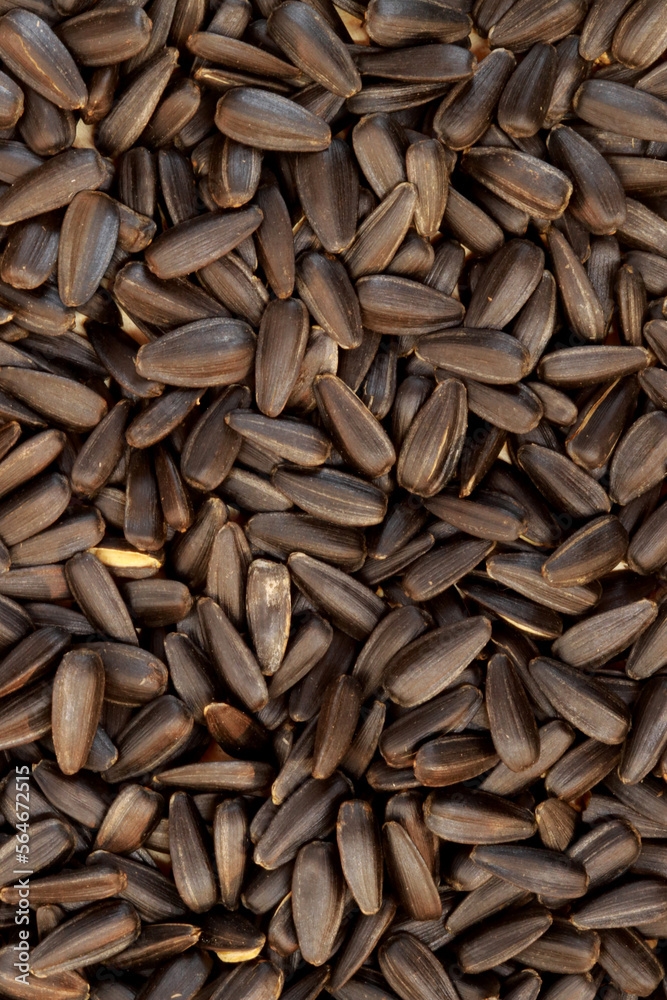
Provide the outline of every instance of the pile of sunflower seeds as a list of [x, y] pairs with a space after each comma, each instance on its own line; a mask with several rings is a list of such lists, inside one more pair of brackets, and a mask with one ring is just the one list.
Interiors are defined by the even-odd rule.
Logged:
[[665, 1000], [660, 938], [667, 937], [667, 257], [667, 10], [664, 0], [364, 0], [134, 0], [0, 0], [0, 996], [20, 1000], [380, 1000]]

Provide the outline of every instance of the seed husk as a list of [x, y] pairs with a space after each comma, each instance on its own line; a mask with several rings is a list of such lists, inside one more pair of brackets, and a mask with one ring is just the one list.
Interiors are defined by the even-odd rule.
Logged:
[[369, 588], [349, 577], [340, 570], [300, 552], [293, 552], [288, 559], [288, 568], [293, 581], [306, 597], [320, 610], [328, 614], [334, 624], [347, 634], [358, 639], [367, 638], [386, 611], [385, 605]]
[[167, 334], [158, 341], [141, 347], [137, 357], [137, 371], [144, 377], [183, 387], [202, 387], [231, 384], [244, 378], [250, 368], [255, 344], [254, 334], [246, 324], [240, 321], [223, 319], [209, 319], [187, 324]]
[[458, 954], [459, 962], [464, 970], [469, 973], [482, 972], [513, 957], [542, 936], [551, 927], [552, 919], [550, 912], [538, 906], [529, 906], [516, 912], [512, 916], [504, 915], [486, 925], [484, 929], [470, 932], [465, 941], [459, 945]]
[[363, 335], [360, 305], [357, 296], [344, 267], [338, 261], [313, 252], [304, 254], [299, 260], [296, 273], [297, 290], [316, 321], [339, 346], [345, 348], [354, 348], [360, 346]]
[[557, 72], [557, 53], [552, 45], [538, 43], [533, 46], [514, 72], [505, 86], [498, 108], [498, 121], [502, 129], [511, 136], [520, 137], [535, 135], [542, 126], [549, 107]]
[[[428, 947], [411, 934], [400, 933], [391, 936], [388, 941], [380, 947], [378, 955], [382, 973], [393, 990], [404, 1000], [424, 1000], [428, 997], [438, 1000], [454, 1000], [457, 994], [454, 986], [444, 967], [437, 960]], [[418, 967], [419, 975], [414, 972]]]
[[444, 99], [437, 110], [433, 122], [434, 131], [439, 139], [452, 149], [461, 150], [473, 145], [483, 134], [491, 122], [493, 113], [503, 88], [516, 66], [516, 61], [510, 50], [498, 49], [477, 65], [471, 78], [456, 85]]
[[143, 786], [130, 784], [123, 788], [110, 807], [96, 833], [95, 848], [117, 854], [129, 853], [142, 846], [157, 824], [162, 810], [163, 800], [161, 795]]
[[630, 929], [610, 929], [600, 932], [600, 964], [622, 988], [632, 988], [638, 995], [645, 996], [650, 994], [654, 988], [653, 984], [661, 979], [663, 970], [660, 962], [640, 934]]
[[350, 246], [343, 252], [343, 261], [351, 278], [356, 279], [368, 274], [379, 273], [390, 263], [406, 235], [412, 221], [417, 201], [417, 190], [414, 185], [406, 181], [399, 184], [363, 219]]
[[505, 765], [514, 771], [521, 771], [535, 764], [539, 758], [540, 744], [536, 722], [527, 695], [512, 661], [502, 654], [495, 654], [488, 663], [487, 674], [486, 699], [491, 735], [496, 750]]
[[[567, 663], [577, 667], [585, 664], [589, 667], [599, 666], [608, 661], [627, 646], [650, 625], [657, 615], [657, 608], [651, 601], [643, 599], [613, 610], [594, 614], [574, 625], [555, 641], [552, 647], [554, 653]], [[584, 654], [583, 643], [590, 640], [591, 634], [594, 638], [594, 647], [588, 646]]]
[[531, 674], [541, 687], [550, 701], [567, 720], [587, 735], [604, 743], [616, 744], [623, 742], [629, 727], [629, 714], [624, 704], [595, 680], [582, 674], [576, 669], [546, 658], [537, 658], [530, 663]]
[[573, 898], [585, 895], [588, 887], [588, 877], [582, 863], [557, 852], [528, 847], [511, 845], [487, 845], [474, 847], [471, 857], [474, 862], [493, 874], [537, 895]]
[[549, 556], [542, 568], [542, 573], [548, 581], [558, 587], [574, 584], [585, 584], [612, 570], [624, 557], [627, 550], [627, 531], [614, 515], [606, 515], [589, 522], [586, 526], [576, 531]]
[[[473, 617], [458, 625], [434, 629], [409, 643], [392, 656], [383, 677], [383, 682], [392, 700], [407, 707], [412, 707], [427, 701], [452, 684], [484, 646], [490, 636], [490, 622], [484, 617]], [[443, 662], [447, 663], [446, 671], [441, 670]]]
[[220, 606], [209, 597], [201, 598], [198, 604], [198, 613], [213, 663], [228, 686], [251, 710], [256, 711], [264, 706], [268, 698], [267, 687], [256, 660]]
[[207, 912], [217, 901], [217, 886], [214, 871], [208, 857], [208, 849], [203, 836], [201, 821], [191, 798], [184, 792], [175, 792], [171, 797], [169, 803], [169, 840], [174, 880], [181, 897], [188, 907], [198, 913]]
[[276, 869], [295, 858], [301, 846], [318, 836], [323, 836], [334, 827], [339, 807], [342, 801], [349, 796], [350, 785], [340, 772], [336, 772], [331, 778], [320, 781], [314, 778], [307, 781], [296, 790], [278, 810], [256, 844], [254, 855], [255, 862], [263, 868]]
[[203, 268], [227, 253], [258, 228], [263, 218], [261, 210], [255, 205], [233, 211], [213, 212], [183, 222], [157, 237], [146, 251], [146, 261], [151, 271], [159, 278], [169, 280]]
[[522, 595], [561, 613], [568, 614], [577, 614], [589, 610], [596, 605], [600, 595], [600, 589], [594, 585], [563, 585], [555, 587], [543, 576], [541, 559], [538, 554], [526, 553], [508, 553], [491, 556], [487, 561], [486, 567], [488, 575], [493, 579], [515, 590]]
[[216, 108], [215, 123], [222, 133], [241, 143], [279, 151], [310, 152], [326, 149], [331, 141], [331, 132], [326, 122], [322, 119], [281, 95], [251, 87], [241, 87], [230, 91], [221, 98]]
[[657, 676], [649, 681], [640, 696], [633, 714], [633, 727], [631, 735], [624, 746], [619, 772], [622, 781], [629, 784], [635, 784], [648, 774], [662, 754], [667, 739], [662, 712], [666, 694], [665, 677]]
[[476, 180], [517, 208], [547, 219], [555, 219], [562, 215], [568, 205], [573, 189], [572, 184], [565, 174], [557, 168], [521, 151], [500, 148], [480, 147], [469, 151], [462, 156], [462, 169]]
[[[96, 132], [96, 140], [99, 146], [107, 155], [114, 156], [125, 152], [132, 147], [141, 134], [151, 118], [174, 71], [178, 56], [177, 49], [164, 47], [162, 51], [156, 50], [150, 53], [152, 57], [145, 62], [141, 71], [133, 77], [111, 109], [98, 126]], [[150, 43], [141, 54], [149, 55]]]
[[31, 970], [37, 977], [44, 977], [78, 968], [108, 958], [122, 950], [138, 937], [140, 929], [140, 919], [132, 904], [124, 901], [108, 901], [93, 906], [67, 920], [56, 928], [41, 942], [34, 949], [31, 960]]
[[3, 39], [0, 45], [0, 54], [5, 65], [21, 80], [48, 100], [65, 109], [76, 109], [84, 106], [86, 99], [86, 86], [71, 55], [46, 22], [30, 10], [14, 9], [5, 13], [2, 19]]
[[345, 880], [362, 913], [368, 915], [376, 914], [382, 908], [383, 856], [378, 827], [370, 805], [362, 800], [350, 800], [341, 804], [337, 818], [336, 833], [341, 865]]
[[89, 755], [100, 718], [104, 693], [104, 668], [101, 658], [94, 652], [72, 651], [63, 658], [56, 672], [54, 684], [52, 716], [52, 731], [58, 765], [64, 774], [74, 774], [84, 766]]
[[533, 41], [539, 38], [545, 41], [555, 41], [569, 34], [581, 19], [584, 9], [580, 0], [552, 0], [542, 6], [533, 0], [521, 0], [517, 5], [512, 5], [489, 29], [489, 41], [492, 46], [508, 45], [519, 51], [529, 48]]

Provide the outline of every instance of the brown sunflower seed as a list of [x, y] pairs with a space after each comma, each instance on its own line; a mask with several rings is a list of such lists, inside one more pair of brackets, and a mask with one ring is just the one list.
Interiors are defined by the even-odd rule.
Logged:
[[118, 761], [103, 774], [106, 780], [116, 783], [135, 777], [159, 766], [185, 744], [192, 730], [193, 719], [191, 714], [180, 700], [170, 695], [163, 695], [144, 706], [121, 732], [117, 740], [119, 754]]
[[610, 501], [605, 491], [595, 480], [566, 457], [548, 448], [535, 444], [522, 445], [518, 452], [518, 460], [543, 495], [552, 503], [576, 517], [582, 517], [607, 512], [610, 508]]
[[564, 718], [587, 735], [604, 743], [614, 744], [622, 742], [629, 728], [629, 714], [623, 703], [592, 678], [587, 677], [575, 669], [546, 658], [538, 658], [531, 661], [530, 668], [531, 674], [554, 706]]
[[361, 73], [381, 78], [389, 79], [438, 82], [453, 82], [471, 75], [475, 61], [470, 53], [458, 47], [444, 43], [427, 43], [416, 47], [403, 47], [389, 51], [373, 51], [359, 54], [356, 59], [357, 66]]
[[225, 418], [227, 425], [260, 449], [266, 449], [280, 457], [301, 467], [309, 467], [322, 465], [328, 457], [331, 449], [331, 444], [327, 436], [320, 430], [295, 418], [272, 418], [246, 410], [240, 409], [229, 412]]
[[[398, 703], [410, 707], [423, 703], [438, 694], [456, 679], [487, 642], [490, 635], [490, 623], [486, 618], [474, 617], [455, 625], [431, 630], [421, 637], [415, 639], [397, 652], [389, 662], [383, 680], [390, 697]], [[446, 671], [442, 670], [446, 662]]]
[[554, 219], [562, 215], [569, 202], [573, 190], [571, 181], [559, 169], [519, 150], [480, 147], [463, 154], [461, 162], [462, 169], [480, 183], [515, 207], [543, 218]]
[[437, 517], [461, 531], [474, 536], [490, 540], [505, 541], [514, 541], [522, 532], [525, 526], [525, 518], [523, 509], [509, 497], [492, 491], [479, 491], [475, 500], [460, 498], [453, 493], [445, 490], [425, 502], [426, 508]]
[[568, 846], [574, 834], [577, 818], [576, 811], [568, 804], [562, 800], [550, 798], [536, 805], [535, 814], [538, 825], [538, 833], [544, 846], [552, 850], [564, 851]]
[[282, 804], [257, 842], [254, 854], [255, 863], [263, 868], [276, 869], [294, 859], [302, 845], [319, 836], [325, 836], [334, 827], [339, 807], [342, 801], [349, 796], [350, 787], [347, 780], [337, 771], [331, 778], [323, 780], [309, 779]]
[[554, 227], [550, 227], [547, 233], [547, 238], [561, 300], [570, 327], [582, 338], [589, 341], [599, 341], [604, 337], [605, 322], [602, 307], [583, 266], [564, 236]]
[[[108, 155], [115, 156], [125, 152], [133, 146], [150, 120], [174, 71], [178, 56], [178, 49], [162, 47], [164, 43], [144, 64], [141, 71], [134, 76], [115, 102], [110, 111], [102, 120], [96, 129], [96, 144]], [[148, 55], [150, 43], [142, 54]]]
[[361, 89], [361, 79], [352, 58], [337, 34], [317, 11], [310, 7], [303, 7], [290, 2], [271, 13], [267, 25], [269, 35], [298, 67], [311, 78], [341, 97], [349, 97]]
[[640, 846], [640, 839], [636, 830], [624, 821], [612, 820], [595, 827], [576, 841], [568, 851], [569, 856], [579, 860], [585, 867], [589, 877], [589, 889], [596, 889], [614, 879], [628, 869], [634, 860], [638, 857]]
[[537, 40], [553, 42], [569, 34], [580, 22], [585, 12], [585, 7], [581, 0], [550, 0], [545, 4], [540, 4], [533, 0], [519, 0], [518, 4], [514, 4], [489, 28], [489, 41], [492, 46], [509, 46], [518, 51], [525, 51]]
[[384, 729], [380, 741], [380, 750], [387, 763], [395, 767], [404, 767], [413, 763], [419, 746], [426, 737], [464, 727], [482, 703], [479, 690], [469, 685], [463, 684], [448, 693], [430, 701], [422, 708], [421, 706], [407, 713]]
[[331, 141], [331, 131], [324, 120], [280, 95], [252, 87], [241, 87], [228, 92], [218, 102], [215, 119], [217, 127], [226, 135], [241, 143], [262, 148], [294, 152], [309, 152], [326, 149]]
[[438, 384], [429, 398], [420, 409], [412, 422], [401, 447], [397, 465], [397, 478], [400, 485], [414, 493], [431, 497], [441, 489], [452, 475], [461, 453], [466, 425], [465, 388], [457, 379], [448, 379]]
[[600, 950], [599, 963], [622, 989], [633, 989], [638, 995], [647, 996], [655, 988], [653, 984], [659, 981], [664, 970], [658, 958], [639, 933], [625, 928], [603, 930], [600, 934]]
[[511, 958], [539, 939], [550, 927], [553, 919], [549, 911], [537, 906], [528, 906], [514, 912], [511, 916], [505, 915], [492, 921], [482, 929], [470, 932], [464, 942], [459, 946], [458, 953], [459, 962], [465, 971], [471, 973], [484, 971]]
[[151, 32], [151, 24], [147, 16], [141, 8], [131, 6], [126, 8], [108, 8], [100, 10], [90, 10], [69, 18], [59, 27], [58, 35], [82, 66], [103, 66], [116, 63], [132, 57], [145, 49], [149, 41]]
[[133, 859], [108, 852], [99, 850], [90, 853], [85, 864], [89, 866], [100, 864], [109, 865], [127, 876], [127, 886], [123, 891], [122, 898], [126, 899], [136, 908], [142, 919], [151, 922], [178, 920], [185, 915], [186, 911], [173, 882], [157, 869]]
[[[123, 874], [110, 867], [99, 865], [92, 872], [85, 869], [78, 871], [60, 873], [31, 881], [31, 893], [35, 906], [62, 902], [67, 904], [86, 903], [94, 902], [117, 894], [125, 888], [127, 880]], [[0, 894], [0, 898], [7, 902], [19, 903], [18, 888], [7, 887]]]
[[216, 865], [220, 888], [220, 897], [222, 905], [230, 911], [238, 908], [247, 861], [248, 837], [248, 822], [242, 799], [226, 799], [217, 806], [214, 819], [213, 832]]
[[452, 149], [463, 150], [479, 140], [489, 125], [503, 88], [517, 65], [512, 52], [501, 48], [476, 65], [472, 77], [454, 86], [438, 107], [433, 122], [433, 127], [437, 137]]
[[59, 221], [52, 213], [16, 224], [10, 231], [0, 265], [0, 276], [3, 281], [15, 287], [30, 289], [38, 287], [51, 275], [57, 259], [59, 240]]
[[384, 824], [383, 830], [386, 864], [401, 903], [408, 915], [415, 920], [428, 920], [437, 919], [443, 911], [440, 898], [427, 864], [406, 830], [399, 822], [390, 821]]
[[361, 472], [374, 478], [383, 475], [395, 462], [395, 452], [391, 442], [379, 423], [352, 390], [348, 388], [342, 380], [331, 375], [321, 375], [314, 379], [314, 390], [321, 416], [339, 451]]
[[305, 153], [298, 155], [296, 163], [296, 179], [300, 201], [308, 221], [328, 252], [337, 253], [346, 249], [352, 241], [356, 228], [359, 184], [356, 166], [346, 144], [334, 138], [328, 149], [315, 153]]
[[[301, 848], [296, 858], [292, 883], [292, 909], [301, 953], [309, 964], [322, 966], [331, 953], [342, 917], [345, 898], [344, 884], [334, 846], [316, 840]], [[322, 891], [315, 896], [312, 892], [312, 884], [318, 884]]]
[[409, 597], [416, 601], [428, 600], [443, 592], [476, 567], [495, 547], [495, 543], [484, 540], [465, 539], [460, 541], [455, 540], [433, 550], [415, 562], [407, 571], [403, 577], [402, 586]]
[[399, 933], [391, 936], [379, 949], [378, 957], [382, 973], [392, 989], [404, 1000], [453, 1000], [458, 994], [454, 985], [443, 965], [433, 954], [428, 947], [411, 934]]
[[165, 693], [169, 675], [166, 665], [157, 657], [137, 646], [116, 641], [87, 643], [85, 648], [99, 654], [102, 659], [105, 670], [105, 699], [116, 704], [132, 706], [142, 705]]
[[345, 755], [352, 741], [359, 717], [361, 700], [358, 682], [352, 677], [343, 675], [330, 683], [325, 692], [316, 728], [312, 771], [313, 777], [322, 779], [331, 776]]
[[14, 9], [5, 14], [2, 20], [3, 39], [0, 43], [0, 54], [6, 67], [38, 93], [58, 106], [67, 109], [82, 108], [86, 101], [86, 86], [71, 55], [46, 22], [29, 10]]
[[139, 936], [140, 928], [140, 918], [131, 903], [119, 900], [104, 902], [93, 906], [63, 922], [33, 949], [31, 960], [31, 970], [37, 977], [45, 977], [104, 960], [124, 949]]
[[363, 337], [361, 313], [357, 296], [344, 268], [338, 261], [317, 253], [307, 253], [301, 257], [297, 265], [296, 280], [297, 288], [301, 297], [315, 319], [335, 342], [346, 349], [360, 346]]
[[351, 245], [344, 251], [342, 258], [350, 277], [355, 280], [367, 274], [381, 273], [391, 261], [406, 235], [412, 221], [417, 202], [417, 190], [412, 183], [402, 182], [396, 186], [362, 222]]
[[598, 128], [623, 135], [650, 141], [666, 141], [667, 133], [667, 110], [663, 101], [651, 94], [637, 90], [623, 83], [607, 80], [590, 80], [583, 83], [574, 96], [574, 107], [576, 114], [586, 122]]
[[163, 800], [160, 794], [142, 786], [130, 784], [121, 789], [111, 805], [96, 833], [95, 848], [117, 854], [129, 853], [139, 848], [147, 839], [157, 824], [162, 811]]
[[0, 373], [0, 386], [35, 408], [40, 413], [71, 430], [87, 430], [96, 426], [106, 413], [107, 404], [104, 398], [86, 386], [71, 379], [45, 372], [21, 368], [3, 367]]
[[194, 32], [187, 40], [187, 46], [192, 53], [207, 61], [224, 65], [240, 71], [246, 71], [255, 75], [272, 77], [288, 81], [295, 80], [300, 76], [296, 67], [273, 54], [241, 40], [208, 30]]
[[23, 113], [24, 107], [24, 93], [14, 80], [4, 73], [0, 74], [0, 127], [4, 129], [13, 128]]
[[352, 637], [360, 639], [366, 638], [386, 612], [386, 604], [368, 588], [338, 569], [300, 552], [293, 552], [288, 559], [288, 566], [293, 582], [314, 605], [329, 616], [333, 624]]
[[623, 753], [619, 769], [619, 776], [625, 784], [635, 784], [647, 775], [657, 762], [667, 743], [667, 730], [664, 723], [664, 708], [667, 691], [666, 677], [656, 676], [649, 681], [643, 689], [633, 712], [633, 728], [623, 749]]
[[594, 607], [600, 596], [599, 586], [585, 585], [552, 586], [543, 576], [541, 557], [537, 554], [527, 553], [506, 553], [492, 556], [487, 560], [486, 567], [488, 575], [493, 579], [515, 590], [523, 596], [529, 598], [554, 610], [566, 614], [579, 614]]
[[0, 504], [0, 535], [6, 544], [11, 546], [21, 542], [48, 527], [63, 513], [69, 502], [71, 494], [67, 481], [60, 474], [52, 473], [38, 478], [28, 485], [12, 494]]
[[345, 880], [362, 914], [370, 915], [378, 913], [383, 906], [382, 893], [383, 874], [382, 867], [382, 851], [378, 827], [371, 808], [367, 802], [356, 799], [342, 803], [338, 815], [336, 832], [341, 864]]
[[201, 598], [198, 604], [198, 612], [213, 662], [226, 684], [251, 710], [256, 711], [265, 705], [268, 698], [267, 687], [255, 658], [221, 608], [211, 598]]
[[361, 317], [364, 327], [383, 333], [408, 333], [412, 335], [420, 335], [462, 322], [463, 308], [457, 300], [421, 283], [404, 277], [385, 274], [364, 276], [357, 282], [356, 289], [361, 309]]
[[545, 786], [550, 793], [567, 800], [573, 800], [585, 793], [606, 776], [617, 765], [620, 755], [619, 748], [593, 739], [589, 739], [570, 750], [555, 764], [550, 768], [545, 781]]
[[522, 771], [536, 764], [540, 753], [540, 741], [535, 719], [525, 690], [511, 659], [501, 654], [497, 654], [490, 659], [487, 667], [486, 702], [491, 736], [497, 752], [506, 766], [513, 771]]
[[255, 343], [254, 335], [248, 326], [241, 321], [222, 319], [209, 319], [187, 324], [163, 336], [160, 340], [140, 348], [137, 358], [137, 371], [145, 378], [152, 378], [173, 385], [188, 387], [204, 387], [214, 385], [227, 385], [245, 377], [251, 364]]
[[[34, 873], [62, 862], [67, 862], [74, 850], [76, 837], [72, 827], [60, 819], [51, 816], [31, 824], [31, 865]], [[16, 881], [14, 870], [17, 844], [12, 836], [3, 846], [0, 882], [5, 886]]]
[[52, 713], [52, 731], [58, 765], [64, 774], [74, 774], [84, 766], [89, 755], [100, 718], [104, 691], [104, 667], [101, 659], [96, 653], [83, 650], [68, 652], [61, 662], [55, 674]]
[[586, 895], [588, 884], [588, 877], [583, 864], [561, 853], [537, 848], [514, 845], [481, 845], [474, 848], [471, 855], [473, 861], [494, 875], [511, 882], [520, 888], [542, 895], [568, 899]]
[[185, 792], [176, 792], [170, 797], [169, 810], [169, 843], [175, 883], [181, 897], [190, 910], [200, 913], [207, 912], [217, 901], [217, 886], [214, 872], [208, 856], [208, 848], [203, 835], [201, 819], [191, 798]]
[[[649, 600], [643, 599], [615, 609], [592, 615], [571, 627], [553, 643], [552, 649], [554, 653], [566, 662], [576, 667], [585, 664], [589, 667], [599, 666], [608, 661], [632, 642], [650, 625], [657, 615], [656, 605]], [[594, 637], [594, 646], [589, 645], [591, 637]]]
[[557, 54], [553, 46], [537, 42], [530, 50], [514, 72], [505, 86], [498, 107], [498, 123], [505, 132], [511, 136], [521, 137], [535, 135], [542, 126], [549, 107], [557, 72]]
[[415, 774], [421, 784], [427, 787], [442, 787], [471, 779], [488, 770], [499, 761], [491, 740], [487, 736], [461, 733], [460, 734], [443, 736], [422, 745], [415, 756], [414, 765]]
[[247, 530], [248, 539], [260, 550], [276, 558], [285, 558], [293, 551], [303, 551], [312, 556], [323, 559], [350, 571], [358, 569], [363, 562], [364, 554], [361, 535], [359, 529], [337, 526], [304, 514], [282, 513], [255, 514], [248, 523]]
[[257, 229], [263, 218], [261, 210], [254, 205], [233, 211], [210, 213], [183, 222], [157, 237], [146, 251], [145, 256], [149, 268], [161, 279], [172, 279], [200, 269], [226, 254]]
[[366, 481], [349, 474], [326, 468], [314, 470], [302, 470], [281, 465], [272, 476], [272, 483], [306, 512], [334, 524], [356, 527], [379, 523], [383, 519], [387, 504], [387, 498], [378, 488]]
[[590, 583], [609, 572], [624, 558], [627, 550], [627, 532], [615, 516], [607, 515], [595, 519], [576, 531], [549, 556], [542, 567], [542, 573], [549, 582], [557, 587], [565, 587], [569, 585]]
[[645, 879], [638, 879], [625, 885], [608, 889], [596, 898], [584, 903], [577, 908], [573, 916], [573, 921], [577, 927], [602, 929], [631, 926], [662, 917], [667, 906], [667, 897], [662, 882]]
[[666, 416], [661, 410], [639, 417], [630, 427], [622, 437], [612, 459], [610, 471], [610, 494], [617, 502], [626, 504], [636, 497], [644, 493], [660, 480], [664, 463], [665, 436], [664, 432]]
[[600, 944], [599, 936], [594, 931], [578, 931], [568, 921], [556, 918], [547, 932], [533, 944], [519, 954], [519, 959], [538, 969], [566, 974], [584, 973], [589, 971], [599, 958]]

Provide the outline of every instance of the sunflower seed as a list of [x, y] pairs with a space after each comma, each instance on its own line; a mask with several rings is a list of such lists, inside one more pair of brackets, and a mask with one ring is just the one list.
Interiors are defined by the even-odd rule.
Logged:
[[3, 39], [0, 45], [0, 54], [6, 67], [38, 93], [58, 106], [67, 109], [82, 108], [86, 100], [86, 86], [71, 55], [46, 22], [29, 10], [14, 9], [5, 14], [2, 19]]

